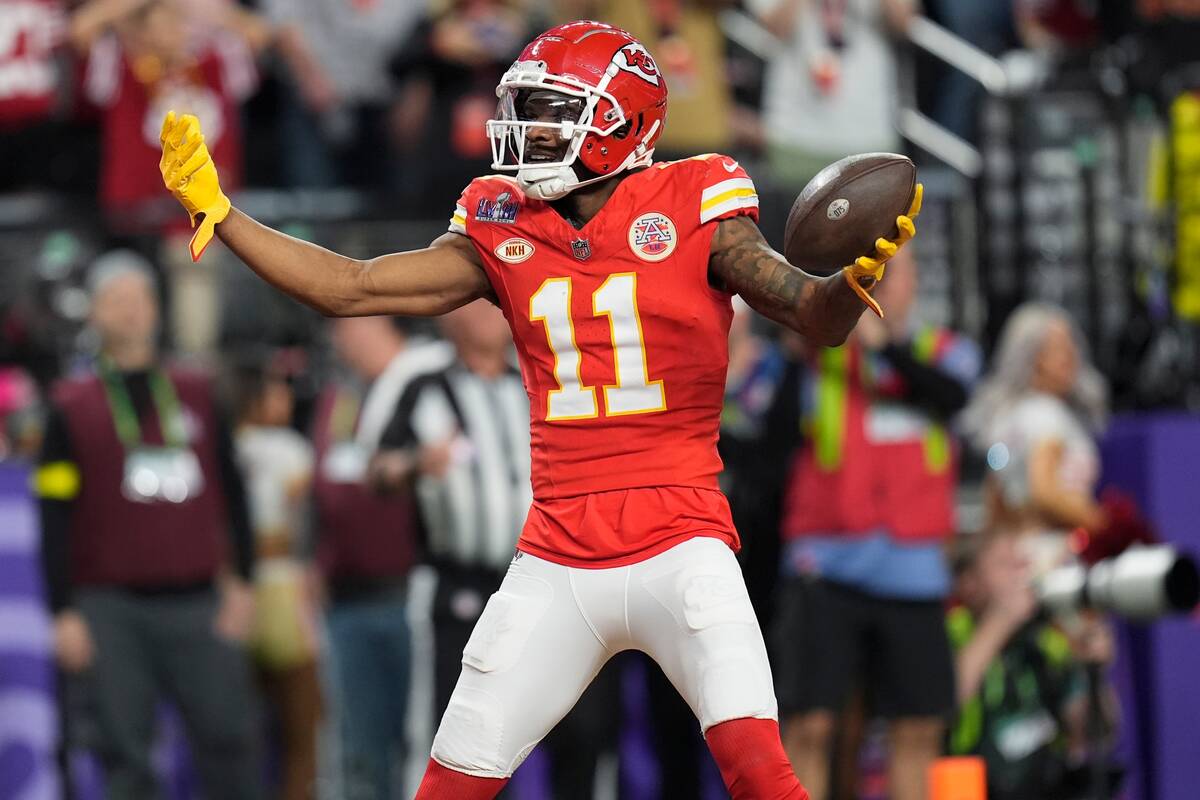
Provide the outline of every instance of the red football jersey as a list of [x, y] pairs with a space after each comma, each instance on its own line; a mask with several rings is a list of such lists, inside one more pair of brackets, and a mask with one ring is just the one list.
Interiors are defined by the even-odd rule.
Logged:
[[[735, 160], [711, 155], [651, 166], [624, 179], [598, 214], [578, 230], [545, 202], [526, 197], [515, 180], [501, 176], [478, 178], [463, 192], [449, 229], [467, 236], [476, 247], [514, 336], [531, 410], [532, 477], [535, 506], [587, 494], [645, 487], [684, 487], [715, 492], [722, 465], [716, 449], [728, 358], [727, 336], [732, 314], [730, 294], [712, 288], [708, 280], [708, 256], [716, 221], [743, 213], [757, 219], [758, 199], [751, 179]], [[601, 550], [589, 551], [589, 558], [612, 559], [628, 554]]]

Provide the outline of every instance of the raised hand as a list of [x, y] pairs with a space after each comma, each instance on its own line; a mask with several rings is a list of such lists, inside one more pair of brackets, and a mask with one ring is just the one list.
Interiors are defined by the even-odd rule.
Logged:
[[225, 219], [231, 208], [230, 201], [221, 189], [216, 169], [206, 145], [197, 117], [187, 114], [177, 117], [172, 110], [165, 116], [160, 136], [162, 151], [160, 170], [165, 186], [188, 211], [193, 228], [197, 228], [189, 246], [193, 261], [198, 261], [212, 238], [216, 224]]

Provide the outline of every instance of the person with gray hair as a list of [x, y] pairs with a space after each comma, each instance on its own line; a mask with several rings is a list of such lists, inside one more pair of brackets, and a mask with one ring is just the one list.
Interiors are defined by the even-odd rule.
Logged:
[[1065, 310], [1049, 304], [1027, 303], [1014, 312], [1003, 328], [992, 367], [963, 415], [963, 428], [986, 457], [990, 469], [986, 490], [990, 528], [1018, 534], [1036, 576], [1070, 557], [1066, 532], [1079, 527], [1097, 531], [1105, 525], [1105, 513], [1094, 497], [1100, 465], [1095, 436], [1103, 429], [1107, 414], [1107, 391], [1102, 377], [1088, 359], [1080, 332]]
[[108, 798], [138, 800], [159, 794], [150, 758], [158, 697], [167, 695], [181, 711], [208, 798], [256, 798], [261, 794], [253, 687], [242, 644], [253, 618], [253, 596], [248, 586], [253, 564], [253, 546], [242, 481], [234, 457], [228, 426], [217, 409], [209, 377], [164, 366], [158, 346], [159, 309], [152, 265], [133, 251], [113, 251], [96, 260], [86, 282], [92, 293], [91, 327], [101, 345], [93, 372], [62, 381], [55, 388], [34, 483], [41, 509], [42, 563], [48, 603], [54, 619], [53, 646], [71, 696], [80, 698], [94, 717], [97, 740], [88, 743], [102, 762]]

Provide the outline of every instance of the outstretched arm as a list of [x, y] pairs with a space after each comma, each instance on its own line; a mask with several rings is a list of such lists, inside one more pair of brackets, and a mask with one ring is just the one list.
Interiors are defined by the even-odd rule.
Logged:
[[491, 295], [492, 290], [474, 246], [461, 234], [445, 233], [427, 248], [358, 261], [268, 228], [234, 208], [216, 228], [217, 235], [244, 262], [270, 284], [328, 316], [404, 315], [409, 316], [433, 316], [443, 314], [478, 298]]
[[215, 232], [255, 273], [287, 294], [329, 316], [401, 315], [430, 316], [442, 314], [492, 292], [475, 247], [463, 236], [450, 232], [436, 239], [429, 248], [363, 260], [352, 259], [270, 229], [234, 208], [220, 188], [217, 173], [196, 117], [187, 114], [177, 119], [171, 111], [164, 120], [161, 136], [163, 150], [160, 168], [165, 185], [187, 210], [196, 229], [191, 245], [192, 258], [198, 260]]
[[[768, 244], [754, 221], [746, 216], [736, 216], [719, 222], [710, 247], [709, 274], [713, 284], [742, 296], [751, 307], [761, 314], [800, 333], [813, 342], [823, 346], [836, 346], [842, 344], [867, 306], [852, 289], [842, 274], [821, 278], [810, 275], [791, 265]], [[869, 284], [873, 284], [874, 278], [864, 278]]]

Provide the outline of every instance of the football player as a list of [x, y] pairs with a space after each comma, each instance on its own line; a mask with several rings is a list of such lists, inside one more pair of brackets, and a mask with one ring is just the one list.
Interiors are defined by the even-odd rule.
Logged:
[[716, 479], [722, 467], [716, 447], [725, 378], [732, 295], [739, 294], [758, 312], [826, 346], [843, 342], [866, 306], [887, 260], [913, 235], [920, 191], [909, 214], [897, 218], [899, 236], [837, 275], [818, 279], [789, 264], [767, 244], [756, 225], [758, 200], [752, 180], [736, 161], [718, 154], [654, 164], [653, 147], [666, 119], [667, 88], [653, 58], [633, 36], [605, 24], [579, 21], [552, 28], [529, 44], [498, 85], [499, 108], [487, 127], [498, 174], [477, 179], [464, 190], [446, 232], [424, 249], [357, 261], [273, 231], [233, 208], [221, 191], [196, 118], [168, 115], [162, 127], [163, 181], [199, 225], [191, 250], [196, 259], [214, 233], [263, 279], [327, 315], [439, 315], [481, 297], [500, 305], [511, 327], [530, 403], [534, 499], [514, 558], [499, 590], [491, 597], [463, 654], [461, 676], [441, 722], [418, 798], [491, 799], [540, 740], [563, 717], [610, 656], [637, 648], [653, 657], [692, 708], [733, 798], [805, 798], [782, 749], [767, 652], [734, 554], [740, 543]]

